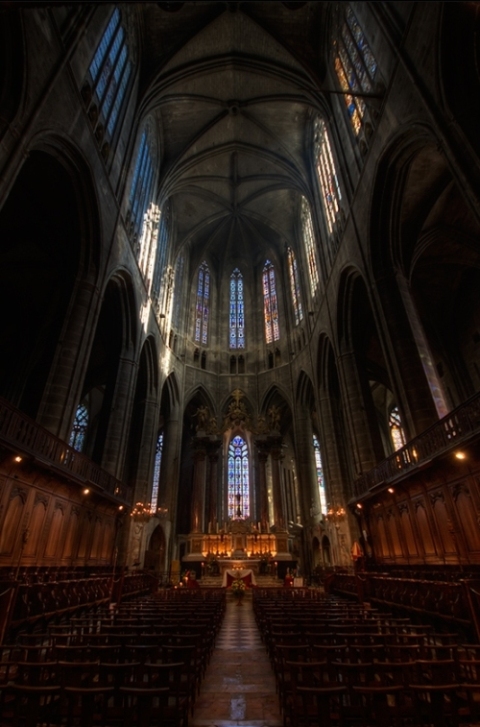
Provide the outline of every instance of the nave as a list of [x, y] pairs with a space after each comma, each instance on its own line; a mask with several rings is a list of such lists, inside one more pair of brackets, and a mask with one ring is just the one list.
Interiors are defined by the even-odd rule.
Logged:
[[460, 727], [480, 724], [480, 644], [466, 643], [466, 635], [438, 629], [427, 618], [414, 620], [342, 598], [325, 594], [319, 589], [258, 588], [252, 589], [237, 601], [230, 589], [162, 590], [145, 597], [88, 610], [66, 620], [40, 624], [31, 632], [10, 633], [1, 648], [0, 723], [4, 727], [230, 727], [350, 727]]

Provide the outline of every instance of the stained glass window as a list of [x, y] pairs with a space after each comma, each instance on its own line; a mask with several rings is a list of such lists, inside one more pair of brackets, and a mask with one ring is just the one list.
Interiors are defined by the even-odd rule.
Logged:
[[298, 325], [303, 319], [303, 311], [301, 299], [299, 276], [295, 254], [291, 247], [287, 247], [287, 254], [290, 285], [295, 321], [295, 325]]
[[399, 409], [396, 405], [391, 411], [389, 418], [389, 424], [390, 432], [395, 452], [400, 449], [406, 444], [406, 439], [402, 425], [401, 420]]
[[121, 14], [117, 7], [113, 13], [92, 60], [89, 71], [92, 82], [92, 89], [98, 105], [99, 112], [109, 136], [113, 136], [132, 69], [132, 64], [130, 60], [125, 30], [121, 23]]
[[184, 270], [184, 257], [182, 253], [177, 259], [174, 277], [174, 306], [172, 324], [174, 328], [178, 330], [181, 322], [181, 312], [182, 308], [181, 304], [182, 300], [181, 300], [183, 284]]
[[210, 279], [210, 275], [207, 263], [205, 261], [199, 266], [197, 292], [196, 314], [194, 339], [203, 345], [207, 345], [208, 333], [209, 305]]
[[249, 467], [248, 450], [247, 443], [240, 436], [236, 436], [231, 440], [228, 451], [228, 517], [234, 519], [245, 519], [250, 516]]
[[170, 214], [168, 200], [163, 205], [162, 209], [159, 213], [160, 218], [157, 225], [158, 231], [158, 241], [156, 246], [154, 271], [153, 276], [152, 295], [161, 307], [161, 301], [162, 287], [164, 284], [165, 272], [167, 269], [167, 259], [169, 232], [169, 226]]
[[327, 508], [325, 484], [323, 466], [322, 462], [319, 442], [317, 437], [313, 434], [313, 444], [315, 459], [317, 482], [319, 490], [321, 511], [323, 515], [327, 515]]
[[89, 419], [88, 408], [82, 404], [77, 408], [73, 425], [69, 440], [69, 446], [80, 452], [84, 451], [85, 442]]
[[157, 510], [161, 465], [164, 435], [163, 432], [158, 435], [156, 446], [153, 475], [152, 482], [151, 505], [150, 513], [155, 513]]
[[[153, 177], [154, 173], [150, 146], [148, 130], [144, 130], [141, 139], [137, 155], [133, 178], [129, 196], [128, 211], [129, 230], [131, 235], [134, 240], [138, 240], [142, 233], [144, 226], [147, 211], [151, 201], [153, 186]], [[140, 246], [137, 251], [140, 256]]]
[[243, 284], [243, 278], [237, 267], [232, 273], [230, 277], [230, 315], [229, 338], [229, 344], [231, 349], [240, 349], [245, 347], [244, 329], [244, 307]]
[[264, 307], [264, 315], [266, 343], [269, 344], [279, 339], [279, 328], [278, 307], [275, 280], [275, 273], [273, 264], [267, 260], [263, 269], [262, 279], [263, 285]]
[[302, 197], [302, 208], [301, 212], [302, 216], [302, 227], [303, 237], [308, 264], [310, 286], [312, 297], [314, 297], [317, 291], [319, 282], [319, 277], [316, 258], [315, 245], [315, 240], [310, 208], [306, 199]]
[[328, 232], [331, 236], [333, 234], [341, 214], [341, 205], [342, 197], [328, 133], [326, 125], [323, 119], [317, 117], [315, 124], [315, 147], [316, 167], [321, 189], [323, 204]]
[[339, 24], [339, 36], [335, 43], [336, 54], [334, 64], [336, 74], [341, 88], [346, 92], [344, 97], [348, 115], [355, 135], [358, 135], [361, 129], [366, 110], [365, 100], [357, 94], [372, 92], [374, 79], [377, 69], [377, 63], [354, 14], [351, 7], [347, 4]]

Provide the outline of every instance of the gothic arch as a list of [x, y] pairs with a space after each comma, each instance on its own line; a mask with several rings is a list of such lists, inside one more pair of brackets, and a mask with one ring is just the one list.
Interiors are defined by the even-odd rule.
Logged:
[[[93, 194], [94, 187], [82, 157], [61, 139], [46, 137], [38, 140], [19, 171], [0, 212], [0, 230], [1, 236], [0, 257], [2, 273], [0, 301], [2, 313], [2, 349], [17, 352], [2, 366], [1, 387], [3, 395], [16, 402], [33, 417], [37, 416], [56, 357], [59, 341], [68, 336], [67, 328], [83, 283], [90, 282], [96, 277], [94, 270], [100, 246], [97, 204]], [[26, 258], [36, 262], [27, 265]], [[11, 302], [15, 302], [13, 314]]]
[[314, 389], [311, 379], [303, 369], [298, 376], [296, 387], [296, 401], [300, 406], [311, 409], [315, 402]]
[[26, 88], [25, 69], [25, 41], [22, 17], [10, 12], [3, 12], [0, 27], [0, 66], [2, 70], [2, 77], [0, 85], [0, 139], [5, 134], [9, 125], [14, 121], [15, 117], [23, 111], [25, 103]]

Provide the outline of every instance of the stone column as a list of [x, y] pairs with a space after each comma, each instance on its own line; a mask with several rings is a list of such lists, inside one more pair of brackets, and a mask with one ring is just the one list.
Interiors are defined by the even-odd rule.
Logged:
[[205, 482], [206, 478], [206, 452], [205, 443], [196, 441], [194, 445], [193, 459], [194, 463], [193, 488], [191, 510], [191, 533], [202, 533], [204, 529]]
[[66, 319], [61, 335], [61, 343], [54, 358], [37, 418], [37, 422], [62, 439], [68, 441], [75, 412], [80, 400], [83, 381], [89, 358], [91, 346], [95, 332], [94, 319], [99, 299], [99, 290], [92, 281], [84, 281], [79, 286], [72, 309]]
[[132, 402], [134, 394], [134, 385], [136, 370], [136, 364], [133, 356], [120, 358], [114, 396], [110, 414], [108, 427], [101, 465], [106, 470], [119, 479], [122, 478], [126, 447], [131, 419]]
[[218, 463], [219, 457], [218, 450], [221, 444], [221, 440], [218, 439], [211, 442], [208, 449], [208, 454], [210, 466], [209, 473], [209, 505], [208, 522], [212, 524], [212, 529], [216, 528], [214, 523], [218, 523]]
[[301, 495], [302, 517], [302, 521], [306, 523], [310, 522], [313, 514], [321, 512], [319, 490], [317, 480], [313, 446], [313, 431], [310, 411], [300, 408], [297, 409], [297, 458], [299, 485]]
[[145, 503], [150, 501], [152, 482], [152, 469], [156, 444], [156, 438], [158, 426], [158, 401], [152, 397], [146, 397], [144, 406], [143, 428], [135, 480], [135, 501], [140, 501]]
[[274, 508], [274, 519], [277, 530], [284, 531], [286, 528], [282, 492], [282, 487], [280, 469], [280, 462], [283, 458], [281, 446], [281, 439], [273, 444], [271, 451], [272, 473], [273, 494]]
[[378, 424], [369, 404], [370, 402], [366, 399], [359, 376], [355, 352], [351, 351], [340, 354], [339, 361], [344, 387], [345, 409], [350, 432], [355, 465], [358, 474], [370, 470], [385, 456], [378, 432]]
[[[427, 428], [439, 418], [446, 416], [450, 409], [433, 361], [428, 342], [407, 281], [402, 275], [397, 275], [396, 281], [398, 286], [409, 323], [407, 330], [405, 330], [405, 321], [402, 310], [399, 305], [394, 311], [392, 316], [392, 324], [397, 328], [390, 331], [398, 363], [405, 381], [405, 391], [411, 404], [412, 414], [416, 411], [418, 419], [417, 433]], [[392, 286], [394, 281], [386, 281], [386, 285]]]
[[262, 532], [263, 533], [267, 532], [269, 523], [268, 504], [267, 482], [266, 473], [266, 465], [268, 457], [268, 451], [266, 441], [256, 439], [256, 444], [258, 455], [258, 470], [259, 488], [260, 520]]

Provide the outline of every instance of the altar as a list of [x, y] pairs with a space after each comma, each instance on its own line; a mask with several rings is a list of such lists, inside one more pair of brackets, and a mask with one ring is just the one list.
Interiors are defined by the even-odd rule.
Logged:
[[254, 572], [251, 568], [235, 569], [229, 568], [224, 570], [223, 574], [222, 587], [229, 588], [234, 580], [243, 580], [247, 588], [251, 587], [256, 585], [256, 581]]

